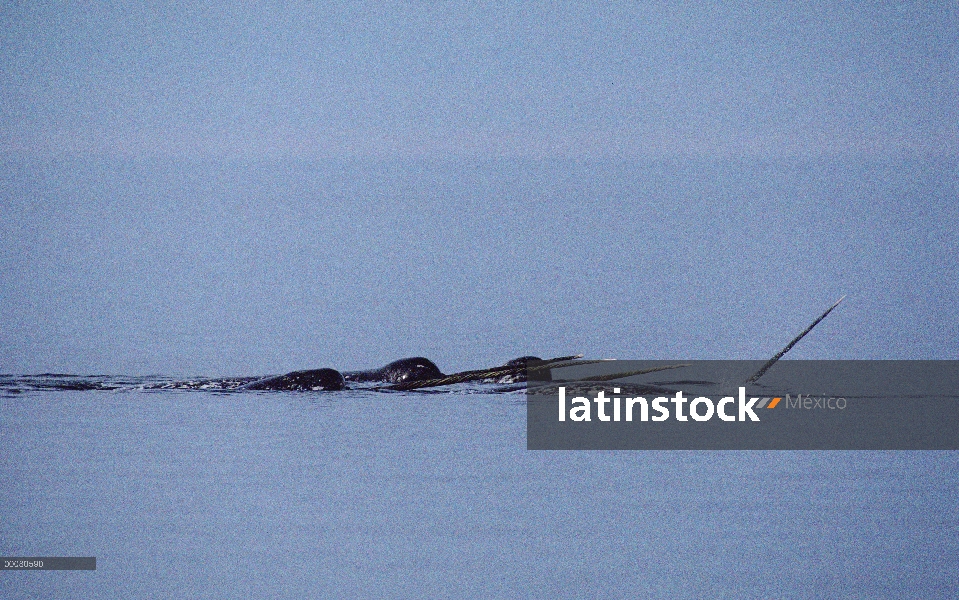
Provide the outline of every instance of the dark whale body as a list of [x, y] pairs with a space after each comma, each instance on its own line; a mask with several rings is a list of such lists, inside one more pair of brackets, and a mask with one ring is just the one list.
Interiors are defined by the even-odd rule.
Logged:
[[510, 367], [526, 367], [529, 362], [542, 361], [542, 359], [538, 357], [534, 356], [524, 356], [509, 361], [503, 366]]
[[328, 368], [321, 369], [296, 371], [286, 374], [259, 379], [244, 385], [238, 388], [244, 390], [322, 391], [341, 390], [346, 388], [343, 376], [338, 371]]
[[[281, 375], [257, 379], [239, 387], [240, 390], [304, 391], [331, 391], [347, 389], [346, 382], [400, 384], [445, 378], [445, 376], [433, 362], [424, 357], [412, 357], [394, 361], [378, 369], [342, 373], [330, 368], [296, 371]], [[518, 373], [487, 379], [486, 382], [507, 383], [526, 382], [526, 371]], [[502, 367], [521, 368], [532, 362], [540, 361], [540, 357], [524, 356], [509, 361]]]
[[[534, 356], [524, 356], [508, 361], [503, 367], [526, 367], [532, 362], [542, 361], [541, 358]], [[527, 381], [527, 373], [524, 371], [519, 373], [502, 376], [493, 380], [497, 383], [515, 383]], [[549, 371], [545, 371], [544, 377], [549, 378]]]
[[346, 381], [359, 383], [367, 382], [391, 383], [395, 384], [441, 378], [445, 376], [434, 363], [425, 357], [413, 357], [394, 361], [379, 369], [363, 371], [346, 372], [342, 375]]

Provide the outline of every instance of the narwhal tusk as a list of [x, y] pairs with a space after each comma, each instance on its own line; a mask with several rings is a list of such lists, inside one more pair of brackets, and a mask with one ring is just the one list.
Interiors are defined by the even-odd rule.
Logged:
[[814, 321], [779, 352], [763, 365], [757, 372], [747, 379], [745, 383], [752, 383], [756, 381], [761, 377], [784, 355], [817, 325], [829, 315], [831, 311], [837, 307], [845, 298], [845, 294]]

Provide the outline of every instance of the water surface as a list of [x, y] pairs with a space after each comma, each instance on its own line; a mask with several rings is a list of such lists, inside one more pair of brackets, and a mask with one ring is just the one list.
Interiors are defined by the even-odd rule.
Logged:
[[[370, 391], [270, 393], [142, 389], [163, 379], [74, 378], [109, 390], [45, 389], [8, 376], [0, 387], [0, 555], [96, 555], [96, 572], [4, 572], [0, 578], [0, 596], [7, 598], [90, 598], [517, 597], [954, 598], [958, 592], [959, 454], [947, 452], [527, 452], [525, 395], [473, 387], [442, 393], [379, 393]], [[33, 378], [33, 382], [63, 382], [64, 377]]]

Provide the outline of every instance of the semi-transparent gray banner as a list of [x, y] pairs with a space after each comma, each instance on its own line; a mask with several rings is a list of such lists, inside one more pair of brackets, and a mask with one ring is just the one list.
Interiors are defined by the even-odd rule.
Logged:
[[675, 449], [722, 450], [959, 450], [959, 361], [780, 361], [757, 379], [752, 378], [763, 366], [765, 361], [580, 361], [555, 368], [529, 368], [527, 448], [531, 450]]
[[0, 557], [0, 569], [5, 570], [96, 570], [96, 557]]

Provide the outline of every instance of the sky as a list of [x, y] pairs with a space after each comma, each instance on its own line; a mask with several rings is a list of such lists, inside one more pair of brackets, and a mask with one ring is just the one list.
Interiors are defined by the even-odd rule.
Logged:
[[3, 3], [0, 13], [0, 373], [255, 375], [329, 366], [343, 370], [376, 366], [403, 356], [427, 355], [447, 371], [490, 366], [526, 354], [626, 358], [767, 358], [844, 293], [848, 300], [789, 355], [798, 358], [959, 358], [959, 184], [959, 3], [307, 3]]
[[801, 3], [539, 3], [535, 2], [467, 3], [306, 3], [4, 2], [2, 10], [2, 65], [0, 73], [0, 148], [24, 155], [211, 157], [486, 156], [505, 157], [647, 158], [678, 155], [756, 157], [864, 154], [940, 155], [953, 153], [959, 141], [959, 8], [957, 2]]

